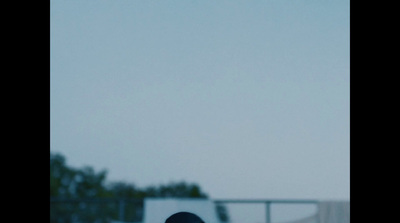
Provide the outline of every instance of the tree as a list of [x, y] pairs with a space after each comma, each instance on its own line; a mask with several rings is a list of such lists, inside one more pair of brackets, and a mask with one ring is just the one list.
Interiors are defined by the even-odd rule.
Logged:
[[144, 195], [147, 197], [167, 197], [188, 198], [206, 198], [208, 197], [205, 193], [201, 191], [200, 187], [196, 184], [188, 184], [184, 182], [172, 182], [172, 183], [165, 185], [161, 185], [157, 187], [153, 186], [147, 187], [144, 191]]
[[50, 154], [50, 197], [59, 198], [76, 199], [69, 202], [53, 202], [50, 208], [50, 222], [67, 223], [76, 221], [93, 222], [106, 222], [110, 216], [117, 218], [117, 208], [109, 208], [107, 204], [93, 205], [94, 203], [89, 204], [83, 200], [76, 200], [79, 199], [109, 197], [110, 195], [109, 191], [104, 186], [106, 175], [106, 171], [104, 170], [97, 173], [90, 167], [86, 167], [79, 169], [68, 167], [63, 156], [59, 154]]
[[[138, 188], [133, 184], [122, 182], [106, 182], [107, 171], [103, 170], [96, 173], [92, 167], [84, 167], [80, 169], [74, 168], [67, 166], [65, 158], [60, 154], [54, 154], [50, 153], [50, 198], [54, 198], [74, 199], [69, 202], [52, 202], [50, 209], [50, 222], [55, 223], [86, 222], [95, 222], [102, 223], [108, 222], [112, 219], [119, 219], [122, 210], [125, 220], [136, 221], [140, 221], [143, 211], [143, 199], [147, 197], [206, 198], [209, 196], [202, 191], [199, 185], [193, 183], [179, 182], [174, 182], [157, 186], [149, 186], [145, 188]], [[222, 221], [227, 221], [228, 217], [225, 206], [217, 205], [217, 212]], [[91, 202], [87, 199], [96, 199], [98, 198], [109, 198], [108, 202]]]
[[75, 169], [67, 166], [65, 160], [63, 156], [59, 154], [50, 154], [50, 196], [53, 197], [76, 198], [107, 197], [107, 191], [104, 185], [106, 177], [107, 172], [104, 170], [97, 173], [90, 167], [85, 167], [81, 169]]

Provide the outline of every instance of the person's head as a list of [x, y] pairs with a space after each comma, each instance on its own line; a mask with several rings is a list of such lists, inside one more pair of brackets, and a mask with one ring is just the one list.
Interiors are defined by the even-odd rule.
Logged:
[[192, 213], [186, 212], [179, 212], [172, 215], [166, 219], [165, 223], [205, 223], [200, 217]]

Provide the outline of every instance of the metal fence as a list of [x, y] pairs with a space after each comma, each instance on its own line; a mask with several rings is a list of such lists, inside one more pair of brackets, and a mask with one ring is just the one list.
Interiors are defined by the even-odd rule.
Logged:
[[[318, 203], [320, 203], [316, 200], [312, 200], [288, 199], [231, 199], [229, 200], [215, 200], [216, 205], [217, 204], [222, 204], [226, 206], [232, 204], [256, 204], [263, 205], [264, 212], [264, 216], [263, 220], [259, 220], [258, 222], [263, 223], [273, 223], [272, 218], [273, 214], [277, 214], [272, 211], [272, 206], [275, 206], [284, 204], [287, 206], [292, 205], [290, 206], [297, 205], [311, 205], [313, 206], [315, 210], [313, 214], [317, 214], [318, 212]], [[290, 210], [286, 213], [290, 215]], [[319, 223], [317, 218], [315, 223]]]
[[[50, 223], [102, 223], [125, 222], [134, 222], [141, 223], [143, 219], [144, 207], [144, 200], [132, 199], [101, 198], [85, 199], [50, 198]], [[264, 205], [264, 217], [261, 223], [272, 223], [272, 215], [271, 206], [281, 204], [310, 204], [318, 207], [318, 200], [288, 200], [266, 199], [261, 199], [257, 200], [253, 199], [230, 199], [228, 200], [213, 200], [218, 208], [224, 207], [235, 204], [253, 204]], [[219, 215], [221, 222], [229, 223], [229, 217]]]

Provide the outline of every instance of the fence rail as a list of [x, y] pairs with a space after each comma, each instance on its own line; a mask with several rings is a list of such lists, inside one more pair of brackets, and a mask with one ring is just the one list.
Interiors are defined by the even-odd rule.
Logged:
[[[144, 199], [116, 198], [87, 198], [83, 199], [79, 198], [66, 198], [50, 197], [50, 223], [90, 222], [109, 223], [115, 221], [141, 222], [143, 217]], [[318, 204], [318, 200], [294, 199], [218, 199], [212, 200], [216, 205], [239, 204], [265, 204], [265, 215], [266, 223], [271, 223], [271, 204], [314, 204]], [[90, 216], [90, 213], [106, 213], [103, 215], [97, 215], [97, 220]]]
[[293, 199], [292, 199], [229, 199], [225, 200], [214, 200], [215, 203], [220, 204], [236, 203], [245, 204], [250, 204], [248, 203], [255, 204], [265, 204], [265, 215], [266, 223], [271, 223], [271, 204], [318, 204], [318, 201], [316, 200]]

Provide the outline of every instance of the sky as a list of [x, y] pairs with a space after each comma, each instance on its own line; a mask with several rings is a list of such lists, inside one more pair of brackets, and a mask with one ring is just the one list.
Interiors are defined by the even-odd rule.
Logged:
[[258, 198], [267, 199], [323, 199], [350, 200], [350, 133], [349, 129], [350, 85], [349, 0], [201, 0], [165, 0], [161, 1], [127, 0], [50, 0], [50, 152], [63, 154], [69, 166], [77, 167], [90, 166], [97, 171], [107, 169], [107, 181], [123, 181], [142, 187], [180, 181], [198, 184], [212, 199]]

